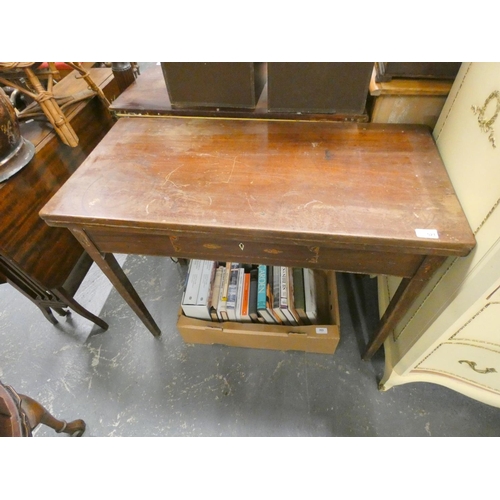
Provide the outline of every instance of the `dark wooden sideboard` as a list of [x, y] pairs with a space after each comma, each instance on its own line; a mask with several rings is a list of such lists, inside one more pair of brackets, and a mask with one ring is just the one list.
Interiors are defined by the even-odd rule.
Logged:
[[201, 116], [223, 118], [268, 119], [327, 121], [369, 122], [369, 118], [366, 112], [349, 113], [345, 112], [328, 113], [287, 111], [273, 111], [269, 109], [268, 84], [265, 84], [255, 109], [249, 110], [222, 107], [216, 108], [187, 107], [181, 108], [172, 106], [160, 64], [146, 68], [141, 74], [111, 105], [110, 109], [119, 117], [140, 115], [145, 116], [186, 116], [197, 117]]
[[[39, 211], [76, 170], [113, 125], [114, 119], [98, 98], [94, 98], [76, 104], [65, 113], [80, 139], [79, 146], [72, 148], [63, 144], [45, 121], [34, 121], [21, 123], [21, 134], [35, 145], [35, 156], [25, 168], [0, 185], [0, 283], [8, 282], [31, 300], [52, 323], [56, 322], [51, 310], [66, 314], [65, 308], [69, 307], [105, 329], [107, 324], [73, 300], [73, 296], [93, 261], [67, 229], [49, 227], [39, 216]], [[110, 101], [120, 93], [110, 69], [90, 69], [91, 77], [104, 91]], [[84, 80], [76, 78], [76, 72], [72, 72], [53, 88], [55, 95], [73, 95], [87, 88]]]

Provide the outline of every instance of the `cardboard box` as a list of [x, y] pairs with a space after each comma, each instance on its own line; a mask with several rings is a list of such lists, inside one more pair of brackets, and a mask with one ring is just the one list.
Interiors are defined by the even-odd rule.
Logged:
[[216, 322], [206, 321], [186, 317], [180, 309], [177, 327], [185, 343], [204, 344], [219, 344], [237, 347], [282, 350], [294, 350], [315, 353], [334, 354], [340, 338], [338, 297], [335, 272], [315, 271], [317, 287], [319, 320], [321, 324], [305, 326], [289, 326], [271, 325], [260, 323]]

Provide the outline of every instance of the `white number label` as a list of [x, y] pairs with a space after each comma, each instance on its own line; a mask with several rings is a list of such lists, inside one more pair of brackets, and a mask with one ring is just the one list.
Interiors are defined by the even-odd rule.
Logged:
[[416, 236], [420, 238], [439, 239], [438, 231], [434, 229], [415, 229]]

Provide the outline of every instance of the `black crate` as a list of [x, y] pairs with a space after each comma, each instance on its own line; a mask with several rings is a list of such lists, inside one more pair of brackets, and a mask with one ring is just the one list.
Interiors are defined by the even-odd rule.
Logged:
[[235, 108], [254, 109], [265, 85], [265, 63], [231, 62], [162, 62], [161, 65], [172, 107], [183, 108]]
[[360, 115], [364, 113], [369, 89], [369, 84], [374, 64], [373, 62], [313, 62], [309, 63], [281, 62], [268, 63], [268, 107], [270, 111], [313, 113], [326, 113]]

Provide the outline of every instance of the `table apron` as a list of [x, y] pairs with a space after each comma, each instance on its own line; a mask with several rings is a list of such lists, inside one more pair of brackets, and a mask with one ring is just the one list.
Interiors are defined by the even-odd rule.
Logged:
[[327, 269], [345, 272], [372, 274], [385, 274], [410, 278], [414, 275], [425, 255], [381, 251], [339, 248], [303, 243], [259, 241], [258, 237], [245, 239], [228, 239], [214, 238], [207, 235], [180, 235], [154, 234], [143, 232], [110, 231], [102, 228], [86, 227], [85, 231], [100, 252], [162, 256], [184, 258], [239, 262], [246, 263]]

